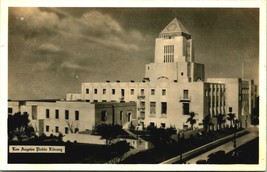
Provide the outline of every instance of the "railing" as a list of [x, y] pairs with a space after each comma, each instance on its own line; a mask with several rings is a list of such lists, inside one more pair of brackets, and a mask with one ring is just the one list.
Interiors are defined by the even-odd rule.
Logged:
[[180, 102], [190, 102], [191, 100], [191, 96], [181, 96], [180, 98]]
[[144, 100], [145, 99], [145, 95], [141, 94], [142, 95], [138, 95], [137, 98], [140, 100]]

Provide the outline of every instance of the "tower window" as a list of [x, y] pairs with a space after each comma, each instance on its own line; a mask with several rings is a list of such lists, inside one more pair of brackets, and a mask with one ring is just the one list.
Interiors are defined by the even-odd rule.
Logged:
[[162, 89], [162, 95], [166, 95], [166, 89]]
[[183, 76], [183, 72], [181, 72], [181, 76]]
[[151, 89], [151, 95], [155, 95], [155, 89]]

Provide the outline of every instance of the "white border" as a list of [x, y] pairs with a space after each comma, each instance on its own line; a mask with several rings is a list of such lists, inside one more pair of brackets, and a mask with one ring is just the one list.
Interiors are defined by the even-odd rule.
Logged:
[[[1, 56], [0, 60], [1, 68], [1, 102], [0, 109], [1, 107], [0, 126], [0, 141], [2, 145], [0, 148], [0, 170], [67, 170], [107, 170], [112, 171], [125, 170], [134, 171], [138, 170], [159, 171], [179, 171], [181, 170], [186, 171], [190, 170], [199, 171], [217, 170], [222, 171], [266, 171], [266, 91], [266, 1], [264, 0], [224, 1], [226, 0], [216, 1], [187, 1], [171, 0], [167, 1], [159, 0], [155, 1], [151, 0], [136, 1], [130, 0], [103, 0], [99, 1], [95, 0], [91, 1], [79, 0], [62, 0], [52, 1], [30, 0], [0, 0], [1, 10]], [[41, 164], [7, 164], [7, 134], [6, 130], [7, 126], [5, 113], [7, 115], [7, 101], [8, 97], [7, 86], [7, 70], [7, 54], [8, 28], [7, 24], [8, 20], [8, 7], [31, 7], [80, 7], [176, 7], [186, 7], [199, 8], [203, 7], [232, 8], [260, 8], [260, 48], [259, 75], [260, 115], [260, 160], [259, 165], [194, 165], [190, 164], [180, 165], [109, 165], [102, 164], [100, 165], [88, 164]]]

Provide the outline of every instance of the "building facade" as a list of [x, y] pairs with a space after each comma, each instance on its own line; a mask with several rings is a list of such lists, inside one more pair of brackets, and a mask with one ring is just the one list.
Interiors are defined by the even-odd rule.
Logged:
[[[145, 76], [141, 82], [129, 81], [131, 82], [122, 82], [118, 81], [114, 82], [90, 82], [82, 83], [80, 93], [66, 93], [66, 101], [59, 101], [52, 103], [45, 103], [27, 102], [25, 106], [13, 108], [28, 111], [33, 118], [33, 121], [37, 119], [36, 125], [45, 130], [40, 133], [51, 133], [59, 131], [69, 132], [67, 128], [71, 125], [74, 131], [77, 127], [80, 131], [90, 130], [101, 122], [114, 123], [125, 125], [134, 119], [138, 119], [139, 125], [144, 126], [153, 125], [159, 127], [174, 127], [178, 129], [186, 129], [191, 126], [187, 122], [190, 112], [194, 112], [197, 123], [196, 122], [195, 127], [203, 127], [202, 120], [209, 114], [213, 119], [216, 124], [216, 116], [220, 114], [235, 113], [237, 118], [245, 125], [249, 123], [251, 111], [255, 104], [255, 100], [256, 94], [253, 80], [234, 78], [208, 78], [205, 82], [205, 75], [204, 64], [196, 63], [193, 48], [193, 41], [190, 34], [178, 19], [175, 18], [163, 29], [155, 40], [155, 51], [154, 62], [145, 65]], [[107, 120], [103, 121], [106, 113], [114, 115], [107, 115]], [[61, 119], [56, 119], [57, 115]], [[69, 119], [65, 118], [70, 115]]]
[[8, 106], [9, 114], [11, 115], [18, 112], [28, 113], [31, 124], [34, 128], [38, 135], [44, 134], [49, 136], [50, 134], [57, 135], [60, 133], [64, 134], [84, 132], [89, 133], [97, 126], [103, 123], [125, 125], [129, 125], [131, 121], [136, 119], [136, 102], [121, 103], [111, 102], [105, 102], [93, 103], [74, 101], [76, 102], [64, 101], [47, 102], [43, 101], [9, 101]]

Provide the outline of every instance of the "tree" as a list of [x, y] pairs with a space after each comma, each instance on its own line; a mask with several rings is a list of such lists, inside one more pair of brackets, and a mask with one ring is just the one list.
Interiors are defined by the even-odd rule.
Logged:
[[25, 113], [21, 114], [21, 112], [19, 112], [12, 115], [8, 115], [8, 135], [9, 139], [14, 137], [15, 136], [21, 141], [22, 136], [27, 136], [29, 137], [34, 134], [34, 129], [30, 124], [29, 125], [30, 121], [28, 118], [28, 113]]
[[117, 138], [118, 135], [122, 133], [122, 126], [118, 125], [104, 124], [105, 123], [98, 125], [96, 129], [96, 132], [104, 139], [106, 139], [106, 144], [109, 145], [110, 145], [112, 140], [116, 138]]
[[224, 120], [225, 115], [220, 113], [220, 115], [219, 113], [216, 117], [217, 119], [217, 123], [218, 129], [222, 129], [222, 124], [226, 123], [225, 122], [225, 118]]
[[191, 126], [192, 131], [193, 129], [194, 124], [196, 124], [197, 119], [196, 121], [195, 116], [198, 115], [194, 112], [190, 112], [189, 115], [190, 116], [187, 120], [186, 123], [188, 123], [189, 122]]
[[206, 115], [204, 119], [202, 120], [204, 128], [204, 129], [206, 133], [210, 131], [209, 130], [210, 126], [214, 123], [211, 122], [211, 116], [210, 115]]
[[227, 120], [231, 121], [230, 122], [230, 127], [233, 128], [235, 118], [235, 114], [234, 113], [231, 113], [227, 114]]
[[111, 152], [116, 158], [113, 159], [114, 162], [112, 163], [117, 163], [121, 161], [123, 157], [124, 154], [129, 151], [131, 147], [129, 143], [127, 141], [123, 140], [124, 141], [119, 141], [110, 145], [110, 147], [109, 147]]
[[163, 128], [149, 127], [147, 128], [150, 136], [150, 139], [154, 146], [158, 148], [164, 148], [166, 144], [170, 143], [171, 139], [171, 137], [172, 135], [177, 133], [177, 130], [175, 128], [171, 127], [166, 129]]

